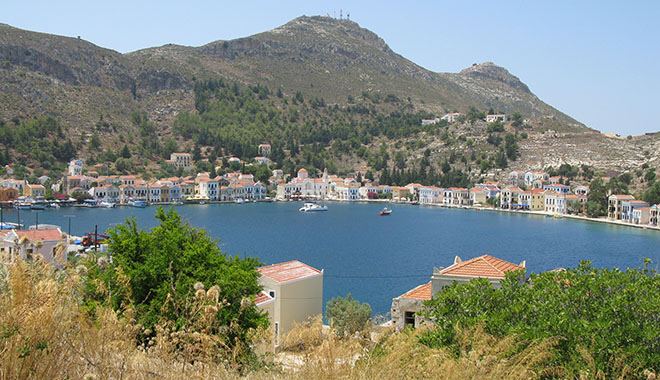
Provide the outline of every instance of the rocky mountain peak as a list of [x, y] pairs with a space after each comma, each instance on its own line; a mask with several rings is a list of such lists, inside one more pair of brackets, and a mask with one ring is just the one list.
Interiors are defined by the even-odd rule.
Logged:
[[475, 64], [460, 71], [460, 75], [471, 76], [477, 78], [488, 79], [498, 81], [506, 84], [516, 89], [529, 93], [532, 93], [527, 86], [517, 77], [513, 75], [506, 69], [496, 65], [492, 62], [486, 62], [479, 64]]

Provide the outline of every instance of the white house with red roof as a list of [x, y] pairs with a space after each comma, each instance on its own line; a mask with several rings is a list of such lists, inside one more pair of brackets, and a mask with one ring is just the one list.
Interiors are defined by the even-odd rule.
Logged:
[[524, 178], [524, 184], [529, 187], [532, 186], [533, 182], [537, 180], [543, 180], [547, 181], [549, 180], [549, 176], [548, 174], [544, 172], [540, 172], [530, 171], [531, 172], [526, 172]]
[[[287, 262], [256, 268], [260, 275], [259, 282], [263, 287], [264, 292], [274, 300], [272, 307], [273, 311], [269, 318], [271, 319], [276, 345], [278, 344], [280, 337], [284, 336], [295, 324], [307, 321], [311, 317], [323, 314], [323, 270], [318, 270], [299, 261], [295, 260]], [[266, 307], [262, 309], [267, 311]]]
[[54, 263], [58, 248], [59, 243], [61, 246], [61, 257], [57, 258], [63, 263], [67, 261], [67, 241], [66, 237], [58, 227], [53, 229], [13, 230], [5, 231], [0, 239], [0, 252], [2, 252], [4, 257], [18, 254], [19, 257], [23, 259], [33, 258], [37, 255], [41, 255], [45, 262]]
[[433, 295], [441, 291], [445, 287], [454, 283], [463, 284], [477, 278], [483, 278], [488, 280], [494, 288], [499, 288], [501, 282], [509, 271], [524, 270], [526, 265], [524, 261], [518, 265], [502, 260], [486, 254], [463, 262], [457, 255], [452, 265], [446, 268], [434, 268], [430, 282], [419, 286], [393, 299], [391, 310], [392, 323], [396, 329], [402, 329], [408, 326], [418, 327], [423, 321], [417, 314], [423, 307], [423, 303], [431, 299]]

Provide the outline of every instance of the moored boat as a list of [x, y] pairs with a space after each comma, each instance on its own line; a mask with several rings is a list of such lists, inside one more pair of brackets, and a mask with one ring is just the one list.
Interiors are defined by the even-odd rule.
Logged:
[[390, 215], [392, 212], [392, 210], [386, 207], [384, 208], [383, 209], [383, 210], [379, 212], [379, 215], [383, 216], [386, 215]]
[[305, 202], [303, 206], [298, 210], [304, 212], [327, 211], [328, 209], [326, 205], [322, 205], [315, 202]]
[[128, 206], [132, 207], [143, 208], [147, 207], [147, 202], [144, 200], [129, 200], [128, 202]]
[[31, 204], [26, 202], [15, 202], [14, 204], [14, 208], [22, 210], [27, 210], [31, 209]]
[[115, 207], [115, 203], [110, 202], [106, 201], [103, 201], [99, 203], [99, 206], [102, 208], [113, 208]]

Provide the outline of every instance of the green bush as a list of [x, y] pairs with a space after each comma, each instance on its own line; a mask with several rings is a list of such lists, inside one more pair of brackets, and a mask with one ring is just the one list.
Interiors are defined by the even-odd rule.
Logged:
[[575, 269], [531, 275], [527, 282], [522, 282], [522, 272], [509, 273], [499, 289], [494, 289], [486, 279], [473, 280], [468, 284], [448, 286], [426, 303], [426, 316], [437, 326], [422, 338], [422, 342], [431, 346], [443, 346], [456, 347], [456, 327], [465, 328], [482, 325], [488, 333], [498, 336], [518, 336], [523, 344], [550, 337], [559, 338], [559, 342], [553, 353], [556, 363], [575, 373], [592, 365], [607, 378], [613, 377], [622, 360], [631, 368], [660, 371], [660, 296], [660, 279], [655, 271], [648, 270], [651, 261], [647, 260], [643, 269], [594, 269], [589, 261], [583, 262]]
[[363, 330], [371, 316], [372, 311], [370, 305], [366, 303], [361, 303], [353, 298], [349, 292], [346, 298], [336, 297], [330, 300], [326, 305], [326, 317], [330, 322], [331, 326], [335, 329], [340, 336], [349, 336], [354, 334], [355, 332]]

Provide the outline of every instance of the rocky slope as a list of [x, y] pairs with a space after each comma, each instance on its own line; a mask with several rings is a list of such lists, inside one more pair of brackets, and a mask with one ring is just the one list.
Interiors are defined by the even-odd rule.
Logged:
[[[521, 146], [526, 165], [539, 166], [551, 163], [592, 161], [596, 166], [620, 164], [633, 167], [652, 158], [657, 150], [638, 148], [639, 144], [651, 147], [657, 146], [657, 137], [651, 136], [629, 140], [608, 139], [538, 99], [522, 81], [505, 69], [489, 62], [469, 67], [458, 73], [435, 73], [421, 67], [395, 53], [381, 38], [352, 21], [321, 17], [302, 16], [278, 28], [252, 36], [229, 41], [216, 41], [200, 47], [168, 45], [123, 54], [96, 46], [83, 40], [26, 31], [0, 24], [0, 118], [8, 120], [15, 116], [26, 117], [37, 114], [55, 115], [69, 125], [71, 135], [90, 134], [101, 117], [114, 126], [112, 130], [100, 131], [106, 146], [117, 146], [117, 135], [135, 132], [129, 117], [133, 110], [144, 110], [161, 127], [159, 134], [167, 134], [174, 117], [183, 110], [192, 110], [194, 102], [193, 86], [199, 79], [220, 78], [250, 85], [261, 83], [289, 94], [301, 91], [307, 100], [313, 97], [324, 98], [327, 103], [346, 104], [348, 96], [367, 94], [393, 95], [401, 99], [410, 99], [415, 106], [440, 116], [454, 110], [465, 112], [472, 106], [484, 111], [490, 108], [509, 114], [518, 110], [536, 129]], [[653, 153], [639, 156], [639, 149]], [[563, 137], [549, 138], [559, 132]]]

